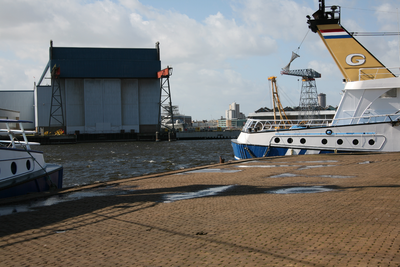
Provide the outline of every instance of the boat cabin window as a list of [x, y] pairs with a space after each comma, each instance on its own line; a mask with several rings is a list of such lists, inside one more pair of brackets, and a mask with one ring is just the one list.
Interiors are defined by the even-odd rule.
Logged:
[[397, 96], [397, 89], [399, 88], [394, 88], [390, 90], [380, 96], [380, 98], [396, 98]]

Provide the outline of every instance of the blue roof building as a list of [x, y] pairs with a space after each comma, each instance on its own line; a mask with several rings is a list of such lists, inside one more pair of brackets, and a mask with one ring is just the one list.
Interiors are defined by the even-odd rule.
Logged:
[[[66, 134], [81, 133], [95, 134], [100, 133], [118, 133], [123, 132], [154, 133], [158, 128], [160, 113], [160, 80], [157, 76], [157, 72], [161, 70], [161, 64], [158, 42], [155, 48], [95, 48], [73, 47], [53, 47], [51, 41], [49, 51], [49, 61], [35, 89], [35, 125], [38, 130], [47, 130], [53, 128], [63, 128]], [[46, 76], [51, 76], [51, 85], [41, 85]]]

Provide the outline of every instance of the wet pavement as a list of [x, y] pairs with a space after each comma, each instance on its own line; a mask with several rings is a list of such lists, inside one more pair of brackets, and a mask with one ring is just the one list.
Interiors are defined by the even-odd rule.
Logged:
[[0, 266], [273, 266], [400, 266], [400, 152], [386, 154], [316, 155], [293, 156], [231, 162], [186, 170], [180, 170], [125, 179], [66, 189], [58, 193], [38, 195], [0, 202]]

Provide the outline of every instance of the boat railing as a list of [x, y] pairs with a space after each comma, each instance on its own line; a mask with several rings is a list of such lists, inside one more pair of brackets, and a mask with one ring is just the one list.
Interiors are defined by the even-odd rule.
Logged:
[[[30, 145], [39, 145], [39, 143], [33, 142], [29, 142], [27, 138], [26, 134], [33, 134], [37, 132], [33, 131], [26, 131], [23, 126], [23, 123], [27, 123], [28, 121], [11, 120], [3, 119], [0, 122], [1, 123], [5, 123], [6, 127], [6, 129], [0, 129], [0, 135], [8, 135], [10, 140], [0, 140], [0, 143], [7, 144], [7, 146], [14, 148], [20, 147], [24, 147], [28, 150], [31, 150]], [[17, 129], [11, 128], [10, 124], [19, 124], [19, 129]], [[16, 135], [22, 136], [23, 140], [19, 140]]]
[[381, 68], [360, 68], [359, 71], [359, 81], [363, 80], [380, 79], [385, 78], [398, 77], [400, 73], [400, 69], [399, 67], [395, 68], [385, 68], [379, 67]]
[[374, 115], [355, 117], [350, 117], [334, 119], [323, 119], [301, 120], [275, 120], [261, 119], [248, 119], [244, 126], [242, 130], [243, 132], [252, 133], [268, 131], [275, 130], [290, 129], [294, 129], [324, 127], [343, 125], [360, 124], [368, 124], [372, 123], [385, 122], [400, 123], [400, 113], [392, 113], [394, 114]]
[[274, 130], [288, 129], [293, 128], [308, 128], [315, 127], [328, 126], [332, 120], [330, 119], [324, 119], [302, 120], [284, 120], [252, 119], [248, 119], [242, 130], [244, 132], [260, 132]]
[[384, 122], [400, 122], [400, 113], [395, 113], [391, 114], [371, 115], [365, 116], [353, 117], [339, 118], [332, 120], [331, 126], [338, 125], [361, 124], [366, 124]]

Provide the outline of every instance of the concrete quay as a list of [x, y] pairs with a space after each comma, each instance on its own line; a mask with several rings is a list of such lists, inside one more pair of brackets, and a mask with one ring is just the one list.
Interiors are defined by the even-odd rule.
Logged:
[[[14, 199], [12, 203], [3, 201], [0, 206], [15, 206], [17, 212], [21, 205], [30, 205], [31, 211], [0, 216], [0, 266], [400, 266], [400, 153], [380, 154], [338, 154], [293, 156], [231, 162], [192, 169], [138, 177], [77, 188], [65, 189], [51, 197], [47, 194], [47, 201], [54, 197], [58, 199], [54, 205], [34, 207], [38, 199]], [[70, 198], [75, 194], [82, 198]]]

